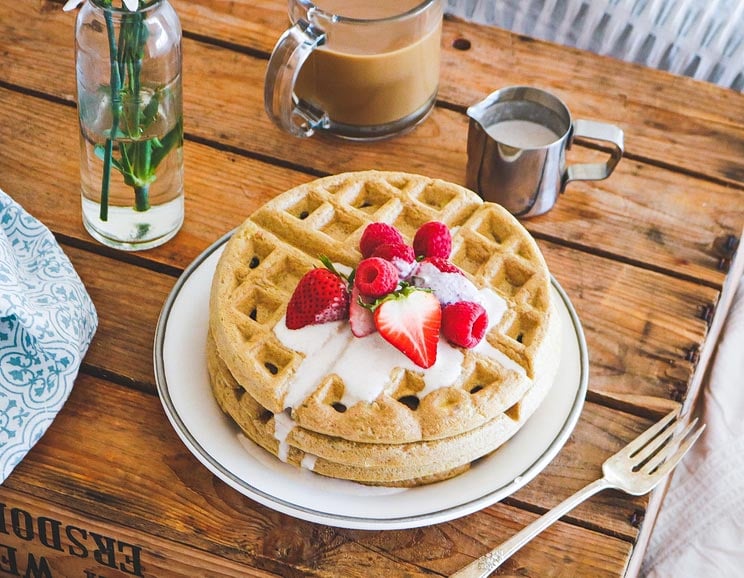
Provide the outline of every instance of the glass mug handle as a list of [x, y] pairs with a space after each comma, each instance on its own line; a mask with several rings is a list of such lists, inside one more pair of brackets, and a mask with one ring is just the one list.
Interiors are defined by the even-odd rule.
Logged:
[[605, 163], [593, 163], [575, 164], [568, 167], [563, 185], [576, 180], [601, 180], [606, 178], [611, 174], [623, 155], [624, 147], [624, 135], [621, 129], [613, 125], [594, 121], [577, 119], [573, 124], [572, 142], [575, 137], [583, 137], [594, 140], [608, 142], [614, 145], [609, 158]]
[[264, 105], [269, 118], [278, 126], [296, 137], [310, 137], [317, 128], [325, 128], [331, 123], [326, 113], [306, 102], [298, 100], [294, 94], [294, 87], [300, 70], [303, 64], [315, 48], [325, 43], [326, 37], [322, 30], [304, 21], [300, 21], [284, 32], [278, 41], [271, 55], [266, 73], [264, 89]]

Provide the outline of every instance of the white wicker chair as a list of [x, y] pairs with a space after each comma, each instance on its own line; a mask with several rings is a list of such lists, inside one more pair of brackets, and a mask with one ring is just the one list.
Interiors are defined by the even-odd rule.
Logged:
[[500, 27], [518, 33], [607, 55], [707, 81], [744, 92], [744, 0], [447, 0], [446, 12], [470, 20]]

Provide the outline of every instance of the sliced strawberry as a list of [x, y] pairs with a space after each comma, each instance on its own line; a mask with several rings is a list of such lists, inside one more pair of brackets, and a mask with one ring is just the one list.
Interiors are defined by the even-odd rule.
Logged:
[[349, 319], [351, 330], [354, 336], [359, 337], [364, 337], [375, 332], [376, 328], [374, 320], [374, 316], [371, 310], [364, 305], [370, 305], [365, 299], [360, 296], [358, 288], [354, 287], [351, 293], [349, 308]]
[[436, 362], [441, 316], [440, 304], [437, 299], [431, 292], [418, 289], [409, 286], [384, 298], [374, 311], [375, 324], [382, 337], [403, 353], [417, 365], [423, 368], [430, 368]]
[[455, 345], [467, 348], [473, 348], [483, 339], [488, 325], [488, 316], [484, 308], [478, 302], [460, 301], [443, 307], [441, 327], [443, 337]]
[[300, 280], [287, 306], [286, 325], [289, 329], [298, 329], [307, 325], [318, 324], [344, 319], [348, 317], [349, 311], [349, 294], [346, 281], [336, 273], [328, 269], [316, 268], [305, 274]]

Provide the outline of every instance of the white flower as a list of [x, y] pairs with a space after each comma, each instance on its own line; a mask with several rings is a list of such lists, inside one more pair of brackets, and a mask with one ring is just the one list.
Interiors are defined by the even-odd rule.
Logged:
[[[64, 11], [68, 11], [72, 10], [76, 8], [86, 0], [67, 0], [67, 1], [63, 8]], [[123, 0], [123, 4], [132, 12], [137, 11], [138, 7], [139, 0]]]

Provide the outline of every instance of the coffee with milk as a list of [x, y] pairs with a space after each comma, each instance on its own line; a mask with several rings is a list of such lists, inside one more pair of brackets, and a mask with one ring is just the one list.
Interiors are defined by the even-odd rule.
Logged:
[[351, 2], [344, 0], [311, 0], [316, 12], [308, 12], [310, 21], [324, 34], [324, 39], [310, 53], [302, 64], [293, 89], [300, 107], [307, 102], [309, 109], [322, 111], [330, 121], [323, 128], [329, 132], [353, 138], [375, 138], [397, 133], [415, 124], [425, 117], [435, 101], [439, 79], [442, 0], [358, 0]]

